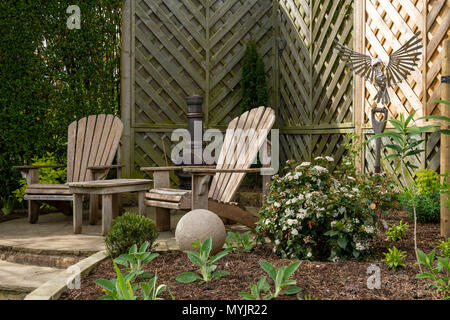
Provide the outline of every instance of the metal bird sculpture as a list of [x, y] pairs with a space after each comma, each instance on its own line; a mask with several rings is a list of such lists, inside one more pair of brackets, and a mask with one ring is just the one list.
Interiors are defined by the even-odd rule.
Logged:
[[384, 105], [388, 104], [390, 100], [388, 88], [394, 86], [407, 78], [414, 69], [421, 54], [419, 50], [423, 47], [421, 38], [419, 38], [420, 32], [418, 32], [398, 50], [389, 56], [389, 62], [385, 68], [382, 60], [378, 58], [373, 59], [368, 55], [362, 54], [349, 49], [335, 40], [335, 44], [341, 58], [346, 64], [352, 67], [351, 70], [372, 83], [377, 87], [378, 92], [375, 97], [375, 101]]

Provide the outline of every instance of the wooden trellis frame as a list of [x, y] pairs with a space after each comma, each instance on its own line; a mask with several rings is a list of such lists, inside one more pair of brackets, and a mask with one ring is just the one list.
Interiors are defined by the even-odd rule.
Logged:
[[[280, 150], [282, 159], [309, 160], [318, 155], [333, 155], [339, 160], [344, 153], [343, 144], [346, 134], [355, 132], [365, 138], [372, 133], [368, 116], [373, 105], [374, 88], [353, 75], [339, 60], [332, 44], [334, 38], [356, 50], [384, 58], [403, 43], [418, 29], [428, 36], [424, 38], [424, 64], [405, 82], [394, 89], [392, 104], [388, 106], [392, 117], [419, 109], [418, 115], [439, 114], [439, 106], [428, 102], [439, 97], [442, 41], [449, 36], [450, 11], [446, 0], [237, 0], [125, 0], [123, 7], [122, 48], [122, 119], [124, 123], [124, 139], [123, 158], [126, 165], [124, 176], [135, 177], [140, 175], [138, 168], [144, 166], [166, 165], [163, 150], [170, 151], [172, 143], [169, 138], [173, 129], [186, 126], [185, 114], [186, 110], [185, 97], [194, 94], [204, 95], [205, 127], [224, 129], [230, 120], [240, 113], [240, 83], [241, 61], [247, 39], [254, 38], [265, 61], [271, 99], [270, 104], [277, 112], [277, 124], [281, 131], [281, 143]], [[439, 161], [439, 138], [427, 134], [426, 153], [418, 162], [437, 170]], [[361, 170], [371, 170], [372, 147], [368, 146], [362, 155]], [[277, 43], [281, 36], [287, 42], [278, 64]]]
[[[388, 55], [397, 49], [417, 31], [422, 31], [424, 49], [419, 69], [415, 70], [408, 79], [390, 91], [391, 102], [388, 106], [390, 118], [397, 118], [401, 113], [408, 115], [416, 109], [416, 118], [426, 115], [440, 114], [439, 105], [430, 102], [440, 98], [441, 56], [443, 41], [450, 36], [450, 10], [448, 1], [442, 0], [366, 0], [357, 2], [356, 35], [358, 48], [374, 57], [380, 57], [384, 60], [388, 59]], [[370, 108], [376, 105], [373, 100], [376, 92], [372, 84], [357, 79], [355, 88], [356, 114], [356, 131], [365, 138], [373, 132], [370, 127]], [[425, 136], [426, 141], [423, 147], [426, 151], [421, 157], [416, 159], [420, 167], [429, 167], [439, 172], [439, 135], [429, 135]], [[362, 170], [370, 170], [374, 151], [372, 145], [363, 153]], [[384, 162], [385, 171], [393, 171], [392, 163]], [[419, 126], [424, 122], [417, 122]]]

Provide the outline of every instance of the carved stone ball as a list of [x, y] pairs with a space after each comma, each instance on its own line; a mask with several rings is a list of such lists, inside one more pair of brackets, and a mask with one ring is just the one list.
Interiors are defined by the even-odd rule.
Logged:
[[222, 249], [226, 239], [226, 232], [224, 224], [220, 218], [217, 215], [210, 211], [202, 209], [198, 209], [189, 212], [181, 218], [176, 227], [175, 236], [177, 243], [181, 251], [189, 250], [190, 251], [198, 251], [198, 249], [194, 249], [191, 245], [192, 242], [197, 242], [199, 239], [202, 242], [211, 237], [212, 239], [212, 246], [211, 255], [218, 253]]

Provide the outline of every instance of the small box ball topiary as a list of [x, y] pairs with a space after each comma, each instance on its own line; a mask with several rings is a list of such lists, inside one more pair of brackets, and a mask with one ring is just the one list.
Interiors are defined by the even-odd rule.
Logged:
[[135, 244], [139, 247], [145, 242], [149, 241], [149, 251], [153, 247], [153, 243], [158, 238], [159, 233], [153, 220], [136, 214], [126, 213], [115, 219], [111, 227], [109, 232], [105, 238], [106, 249], [112, 258], [116, 258], [120, 255], [128, 252], [129, 248]]

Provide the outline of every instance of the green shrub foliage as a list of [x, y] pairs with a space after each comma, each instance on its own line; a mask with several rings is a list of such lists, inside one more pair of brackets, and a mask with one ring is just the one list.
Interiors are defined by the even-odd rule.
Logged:
[[243, 113], [254, 108], [261, 106], [267, 106], [268, 102], [268, 89], [266, 81], [266, 75], [264, 61], [258, 51], [256, 42], [254, 40], [250, 40], [247, 45], [243, 60], [242, 77], [241, 83], [243, 99], [242, 101], [241, 108]]
[[80, 1], [76, 3], [81, 9], [81, 29], [68, 29], [67, 20], [72, 14], [66, 12], [67, 8], [75, 3], [68, 0], [55, 1], [39, 0], [1, 0], [0, 5], [0, 92], [0, 198], [6, 198], [19, 187], [20, 175], [12, 166], [31, 162], [34, 157], [40, 158], [50, 152], [58, 157], [57, 162], [66, 163], [67, 127], [72, 121], [91, 114], [108, 113], [117, 114], [119, 109], [119, 60], [120, 44], [119, 37], [121, 0]]
[[138, 247], [142, 246], [145, 242], [149, 243], [148, 249], [151, 250], [154, 242], [158, 237], [159, 233], [153, 220], [142, 216], [130, 213], [126, 213], [115, 219], [105, 239], [106, 248], [111, 257], [114, 258], [127, 253], [132, 246], [136, 244]]
[[259, 216], [256, 231], [262, 241], [268, 237], [273, 245], [273, 251], [283, 257], [304, 259], [337, 260], [362, 257], [370, 251], [370, 240], [376, 233], [375, 216], [371, 205], [374, 199], [367, 199], [363, 182], [361, 177], [347, 176], [341, 173], [338, 180], [331, 171], [334, 161], [331, 157], [317, 157], [313, 163], [306, 162], [301, 164], [288, 162], [287, 174], [283, 176], [274, 176], [268, 188], [269, 192]]

